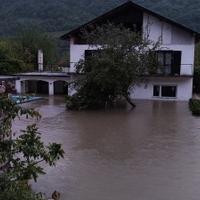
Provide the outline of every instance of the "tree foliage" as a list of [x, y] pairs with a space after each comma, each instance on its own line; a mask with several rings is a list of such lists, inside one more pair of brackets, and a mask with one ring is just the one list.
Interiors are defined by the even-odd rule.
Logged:
[[14, 135], [12, 131], [12, 121], [23, 116], [40, 118], [40, 114], [32, 109], [23, 108], [15, 104], [5, 96], [1, 94], [0, 99], [0, 121], [1, 124], [0, 129], [0, 195], [0, 199], [25, 200], [31, 199], [38, 200], [42, 198], [38, 195], [34, 194], [30, 189], [26, 183], [31, 179], [37, 180], [38, 176], [45, 173], [40, 164], [42, 161], [51, 166], [55, 165], [57, 160], [59, 160], [64, 154], [60, 144], [53, 143], [46, 146], [41, 139], [41, 135], [38, 131], [38, 129], [35, 124], [28, 126], [25, 131], [24, 129], [19, 136]]
[[18, 31], [16, 36], [14, 39], [16, 42], [16, 48], [20, 55], [19, 55], [26, 64], [31, 65], [32, 68], [37, 68], [37, 53], [39, 49], [43, 50], [44, 56], [44, 65], [55, 63], [56, 59], [56, 43], [54, 39], [49, 35], [43, 32], [43, 31], [36, 27], [32, 27], [28, 26], [30, 27], [25, 27], [21, 29]]
[[12, 74], [18, 72], [22, 72], [20, 71], [26, 70], [26, 66], [24, 62], [21, 58], [14, 55], [13, 55], [15, 51], [12, 46], [11, 43], [6, 40], [4, 41], [0, 41], [0, 74]]
[[191, 111], [194, 116], [200, 116], [200, 100], [198, 99], [190, 99], [189, 102], [189, 107]]
[[194, 73], [193, 88], [193, 92], [197, 94], [200, 94], [200, 68], [198, 65], [196, 68], [195, 66]]
[[196, 45], [195, 58], [195, 66], [196, 68], [200, 68], [200, 43], [197, 43]]
[[6, 175], [1, 175], [0, 178], [0, 199], [13, 200], [44, 200], [43, 196], [40, 194], [39, 193], [37, 194], [31, 191], [31, 190], [28, 185], [22, 182], [18, 182], [10, 180]]
[[113, 106], [118, 99], [126, 99], [133, 107], [134, 105], [131, 100], [130, 93], [134, 86], [141, 81], [143, 75], [152, 72], [156, 70], [156, 66], [155, 51], [158, 47], [159, 43], [154, 43], [147, 38], [143, 38], [140, 33], [133, 32], [129, 29], [125, 28], [121, 25], [106, 24], [95, 28], [95, 30], [91, 32], [85, 32], [84, 36], [88, 44], [91, 44], [89, 48], [91, 50], [90, 57], [86, 56], [86, 59], [79, 62], [76, 67], [76, 72], [82, 75], [80, 79], [75, 82], [74, 86], [77, 92], [77, 93], [67, 99], [67, 107], [70, 109], [92, 109], [104, 107], [108, 105]]
[[38, 49], [42, 49], [44, 53], [44, 65], [47, 66], [51, 64], [55, 64], [57, 60], [56, 45], [56, 43], [54, 39], [47, 34], [42, 32], [42, 31], [34, 27], [30, 27], [28, 28], [24, 28], [20, 30], [14, 38], [6, 39], [1, 39], [0, 42], [0, 74], [10, 74], [29, 71], [33, 71], [38, 68], [37, 67], [37, 55]]

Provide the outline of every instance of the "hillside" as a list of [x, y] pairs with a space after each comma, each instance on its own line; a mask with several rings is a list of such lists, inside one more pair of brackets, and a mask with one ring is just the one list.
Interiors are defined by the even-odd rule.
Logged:
[[[75, 1], [69, 0], [5, 0], [0, 0], [0, 35], [5, 36], [10, 35], [14, 35], [17, 30], [24, 26], [34, 25], [35, 26], [42, 27], [45, 31], [52, 32], [59, 31], [68, 30], [93, 18], [126, 1], [127, 0], [77, 0]], [[192, 28], [200, 31], [200, 0], [167, 0], [135, 0], [135, 2], [139, 3], [144, 6], [160, 13], [166, 16], [170, 16], [171, 18]]]

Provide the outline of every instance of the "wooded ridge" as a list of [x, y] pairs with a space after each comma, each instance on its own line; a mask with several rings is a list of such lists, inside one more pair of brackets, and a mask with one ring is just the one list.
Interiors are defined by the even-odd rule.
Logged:
[[[78, 25], [88, 21], [101, 14], [127, 1], [125, 0], [77, 0], [75, 1], [69, 0], [5, 0], [0, 0], [0, 35], [3, 36], [14, 35], [19, 28], [26, 26], [35, 26], [42, 27], [46, 31], [50, 32], [65, 31], [69, 30]], [[135, 0], [134, 2], [138, 3], [145, 7], [177, 21], [195, 30], [200, 31], [200, 1], [198, 0]]]

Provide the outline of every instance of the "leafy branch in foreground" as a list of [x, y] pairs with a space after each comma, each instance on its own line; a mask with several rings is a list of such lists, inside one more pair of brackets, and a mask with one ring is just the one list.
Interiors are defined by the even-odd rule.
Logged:
[[64, 152], [60, 144], [53, 143], [46, 146], [41, 139], [41, 135], [38, 131], [36, 124], [30, 125], [25, 130], [21, 131], [21, 134], [17, 137], [13, 135], [12, 130], [12, 121], [17, 118], [24, 116], [29, 117], [36, 117], [37, 119], [41, 117], [39, 113], [32, 109], [27, 109], [22, 107], [15, 104], [5, 96], [1, 95], [0, 98], [0, 118], [1, 122], [0, 131], [0, 197], [3, 199], [21, 200], [32, 199], [36, 200], [41, 198], [33, 193], [28, 186], [28, 181], [31, 179], [37, 180], [38, 176], [45, 173], [43, 169], [40, 164], [42, 161], [51, 166], [54, 166], [58, 160], [64, 156]]

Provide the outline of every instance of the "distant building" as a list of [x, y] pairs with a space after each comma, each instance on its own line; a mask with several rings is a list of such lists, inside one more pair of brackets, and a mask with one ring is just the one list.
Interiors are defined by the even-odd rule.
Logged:
[[51, 95], [64, 95], [68, 94], [68, 82], [70, 82], [72, 76], [70, 76], [67, 72], [66, 68], [63, 68], [58, 71], [49, 70], [49, 69], [45, 71], [44, 66], [44, 57], [43, 52], [40, 48], [38, 51], [38, 67], [37, 71], [33, 72], [23, 73], [16, 74], [17, 79], [15, 83], [16, 92], [19, 94], [27, 94], [27, 93]]
[[161, 47], [157, 54], [160, 64], [164, 69], [155, 76], [147, 77], [145, 82], [135, 87], [132, 96], [135, 99], [156, 99], [179, 100], [189, 100], [192, 96], [193, 81], [194, 61], [195, 43], [199, 35], [200, 34], [172, 20], [155, 13], [130, 1], [116, 8], [73, 30], [62, 36], [62, 39], [70, 41], [70, 71], [71, 73], [75, 72], [75, 64], [81, 59], [85, 58], [86, 54], [91, 50], [81, 37], [81, 30], [92, 25], [100, 25], [109, 22], [116, 24], [122, 24], [126, 27], [132, 28], [134, 25], [137, 31], [140, 31], [145, 35], [149, 34], [149, 39], [156, 42], [161, 38]]

